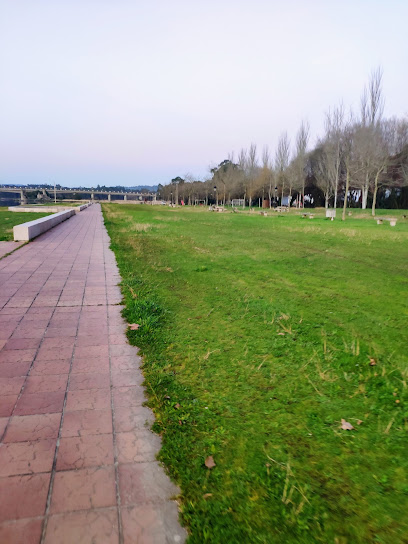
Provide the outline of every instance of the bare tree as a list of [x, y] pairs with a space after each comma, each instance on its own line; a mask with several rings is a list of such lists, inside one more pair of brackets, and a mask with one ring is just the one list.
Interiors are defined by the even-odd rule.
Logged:
[[247, 154], [246, 175], [246, 192], [248, 196], [248, 200], [249, 206], [251, 206], [254, 194], [256, 187], [256, 181], [258, 176], [257, 153], [257, 148], [256, 144], [252, 143], [251, 144]]
[[287, 169], [289, 164], [290, 142], [286, 131], [281, 134], [279, 139], [278, 144], [275, 155], [275, 165], [277, 176], [277, 182], [281, 184], [281, 206], [283, 200], [285, 188], [285, 178], [287, 173]]
[[[305, 187], [305, 172], [307, 157], [307, 149], [310, 133], [310, 126], [307, 120], [302, 120], [302, 121], [296, 136], [296, 155], [294, 164], [295, 170], [295, 182], [297, 186], [301, 189], [303, 208], [304, 208]], [[290, 196], [291, 198], [291, 191]]]
[[272, 161], [270, 152], [268, 146], [264, 146], [262, 153], [262, 166], [263, 186], [268, 188], [269, 209], [272, 207], [272, 190], [273, 178]]
[[246, 178], [248, 158], [247, 154], [247, 150], [243, 148], [242, 147], [238, 155], [238, 164], [240, 171], [241, 175], [239, 180], [238, 182], [242, 187], [242, 189], [244, 204], [243, 208], [245, 208], [246, 194]]
[[381, 121], [384, 108], [384, 100], [382, 88], [382, 80], [383, 74], [382, 69], [379, 67], [370, 74], [368, 86], [365, 88], [361, 97], [360, 108], [361, 118], [356, 135], [356, 145], [359, 150], [359, 155], [361, 163], [361, 171], [359, 183], [361, 190], [361, 196], [362, 208], [366, 210], [370, 185], [375, 174], [376, 168], [374, 164], [378, 150], [379, 134]]
[[380, 122], [383, 114], [385, 102], [382, 89], [382, 85], [383, 71], [381, 67], [378, 67], [371, 72], [369, 80], [368, 87], [365, 87], [360, 101], [361, 121], [364, 126], [370, 125], [373, 126], [379, 122]]
[[336, 210], [337, 205], [342, 158], [343, 153], [342, 144], [342, 138], [344, 127], [344, 107], [343, 103], [338, 104], [340, 105], [325, 113], [325, 126], [324, 149], [324, 154], [323, 158], [326, 160], [326, 164], [324, 168], [327, 172], [328, 177], [331, 184], [334, 196], [334, 201], [333, 206]]
[[316, 185], [323, 191], [325, 199], [325, 208], [329, 208], [329, 201], [333, 195], [333, 185], [330, 178], [328, 170], [329, 160], [324, 142], [319, 142], [318, 147], [310, 154], [309, 158], [311, 170], [316, 182]]

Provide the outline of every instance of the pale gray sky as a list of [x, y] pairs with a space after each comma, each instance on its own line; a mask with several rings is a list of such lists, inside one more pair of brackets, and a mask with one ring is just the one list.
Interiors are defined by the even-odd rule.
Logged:
[[322, 128], [324, 111], [342, 100], [348, 106], [358, 107], [361, 91], [372, 69], [379, 65], [383, 67], [387, 115], [407, 115], [408, 77], [408, 2], [404, 0], [310, 0], [306, 1], [240, 0], [0, 0], [0, 183], [24, 183], [55, 182], [67, 185], [121, 184], [125, 185], [167, 183], [171, 178], [189, 171], [198, 176], [204, 176], [210, 163], [219, 163], [231, 152], [255, 142], [259, 147], [269, 145], [273, 153], [280, 133], [285, 129], [293, 138], [302, 118], [309, 120], [314, 141]]

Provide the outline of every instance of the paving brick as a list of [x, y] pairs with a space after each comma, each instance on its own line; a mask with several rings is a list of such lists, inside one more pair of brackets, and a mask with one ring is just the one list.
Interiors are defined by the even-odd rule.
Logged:
[[118, 455], [118, 459], [119, 463], [140, 463], [154, 461], [161, 445], [161, 440], [158, 436], [147, 430], [140, 430], [136, 432], [124, 432], [116, 434], [116, 440]]
[[108, 373], [103, 374], [101, 373], [94, 373], [90, 374], [84, 373], [80, 373], [76, 374], [72, 374], [69, 385], [69, 390], [71, 391], [83, 389], [89, 390], [90, 389], [109, 389], [110, 385], [110, 377]]
[[71, 362], [68, 360], [60, 360], [56, 361], [35, 361], [30, 372], [30, 376], [37, 376], [56, 375], [60, 375], [64, 374], [68, 375], [70, 368]]
[[13, 332], [12, 337], [13, 338], [41, 338], [43, 337], [45, 333], [46, 327], [44, 326], [45, 327], [41, 327], [35, 328], [36, 327], [28, 328], [18, 328]]
[[24, 350], [37, 349], [40, 343], [41, 339], [37, 338], [26, 338], [28, 339], [20, 338], [13, 339], [9, 339], [3, 349], [8, 350]]
[[53, 515], [49, 518], [45, 540], [44, 544], [119, 544], [118, 524], [116, 507], [111, 509], [92, 510], [77, 512], [66, 513], [61, 515]]
[[[21, 475], [4, 478], [0, 478], [0, 521], [11, 520], [40, 516], [44, 515], [51, 474], [45, 474]], [[0, 538], [0, 542], [8, 544], [8, 541]]]
[[83, 390], [69, 391], [67, 397], [66, 410], [70, 412], [72, 411], [93, 410], [110, 410], [111, 406], [110, 391], [107, 389], [95, 389], [91, 390]]
[[116, 505], [115, 472], [113, 465], [112, 466], [81, 469], [61, 472], [57, 472], [55, 476], [51, 501], [50, 513], [58, 513], [95, 508], [102, 508]]
[[26, 519], [16, 520], [0, 523], [0, 542], [7, 544], [40, 544], [43, 520], [38, 518], [36, 519]]
[[23, 442], [51, 438], [57, 438], [59, 430], [61, 415], [60, 413], [54, 413], [48, 414], [22, 416], [13, 416], [10, 420], [6, 435], [5, 436], [3, 441], [6, 443], [13, 442]]
[[126, 371], [112, 371], [111, 376], [112, 386], [115, 387], [133, 386], [142, 384], [144, 380], [142, 373], [138, 370]]
[[116, 372], [129, 371], [139, 371], [141, 361], [139, 357], [134, 355], [132, 356], [117, 356], [111, 355], [111, 365], [112, 371]]
[[25, 377], [31, 365], [31, 362], [23, 362], [19, 363], [4, 363], [0, 364], [0, 378], [13, 377], [19, 377], [23, 376]]
[[18, 401], [15, 410], [15, 415], [28, 415], [61, 412], [63, 405], [65, 393], [63, 392], [42, 392], [29, 394], [24, 392]]
[[82, 410], [80, 411], [66, 412], [64, 418], [61, 434], [62, 437], [79, 436], [83, 436], [93, 434], [103, 434], [112, 433], [112, 415], [111, 410], [95, 410], [91, 411], [87, 410]]
[[158, 504], [144, 504], [122, 508], [121, 510], [124, 544], [179, 544], [185, 541], [187, 534], [185, 530], [180, 527], [177, 521], [178, 515], [177, 506], [175, 502], [167, 502]]
[[28, 394], [42, 392], [65, 392], [67, 384], [68, 378], [68, 374], [62, 374], [58, 375], [52, 374], [54, 375], [38, 376], [29, 376], [25, 385], [25, 393]]
[[101, 357], [99, 358], [88, 358], [76, 359], [73, 361], [72, 372], [73, 374], [84, 373], [109, 373], [110, 368], [109, 357]]
[[127, 407], [138, 406], [144, 403], [148, 399], [145, 395], [143, 387], [139, 386], [132, 386], [128, 387], [118, 387], [113, 389], [113, 396], [114, 404], [115, 408], [121, 406]]
[[75, 351], [75, 358], [82, 358], [87, 357], [91, 358], [102, 357], [109, 357], [109, 350], [108, 346], [83, 346], [81, 347], [77, 347]]
[[[109, 344], [112, 345], [126, 345], [127, 343], [127, 339], [124, 333], [121, 330], [121, 333], [113, 334], [109, 334]], [[109, 328], [110, 333], [111, 332], [111, 328]]]
[[113, 450], [113, 436], [110, 434], [101, 434], [97, 435], [90, 435], [78, 437], [73, 437], [61, 438], [58, 453], [56, 469], [59, 471], [77, 469], [95, 466], [109, 465], [113, 465], [114, 461]]
[[22, 442], [2, 444], [0, 447], [0, 477], [22, 474], [30, 474], [51, 471], [54, 456], [56, 441], [55, 439], [46, 439], [29, 442]]
[[45, 348], [41, 347], [35, 360], [43, 361], [50, 360], [48, 361], [57, 360], [66, 360], [72, 358], [73, 346], [70, 347], [63, 347], [56, 349], [53, 347], [47, 347]]
[[74, 326], [68, 326], [66, 327], [49, 327], [46, 332], [46, 337], [50, 338], [51, 337], [55, 338], [74, 337], [76, 336], [77, 328]]
[[14, 350], [2, 350], [0, 353], [0, 364], [4, 363], [23, 362], [32, 362], [36, 354], [36, 349], [22, 350], [24, 349], [16, 349]]
[[[40, 348], [48, 350], [50, 349], [59, 351], [61, 348], [68, 349], [73, 348], [75, 343], [75, 339], [71, 337], [57, 338], [51, 338], [45, 337]], [[66, 358], [70, 359], [70, 356]]]
[[142, 406], [115, 406], [115, 432], [128, 432], [137, 430], [150, 428], [154, 421], [154, 415], [150, 409]]
[[179, 490], [168, 478], [160, 466], [157, 462], [145, 463], [123, 464], [119, 465], [119, 488], [121, 500], [121, 504], [125, 506], [137, 504], [156, 503], [170, 499], [178, 495]]
[[20, 377], [0, 377], [0, 395], [3, 396], [17, 394], [20, 392], [21, 388], [25, 381], [25, 376]]
[[5, 417], [10, 416], [17, 401], [18, 397], [18, 395], [10, 395], [4, 396], [0, 395], [0, 417]]
[[9, 417], [0, 417], [0, 442], [7, 425], [9, 421]]
[[109, 343], [109, 339], [107, 335], [105, 334], [96, 333], [96, 334], [84, 336], [79, 336], [77, 342], [77, 347], [84, 347], [93, 346], [108, 345]]

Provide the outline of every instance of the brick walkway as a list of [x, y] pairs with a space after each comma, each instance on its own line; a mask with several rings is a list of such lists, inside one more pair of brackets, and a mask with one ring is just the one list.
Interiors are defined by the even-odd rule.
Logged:
[[145, 426], [153, 419], [151, 412], [142, 405], [144, 398], [137, 349], [126, 344], [125, 325], [120, 313], [119, 274], [104, 225], [99, 205], [93, 205], [0, 261], [0, 543], [15, 544], [109, 544], [182, 543], [187, 536], [178, 523], [177, 504], [171, 500], [178, 492], [155, 459], [161, 440]]
[[7, 254], [12, 252], [26, 242], [3, 241], [0, 241], [0, 259], [6, 255]]

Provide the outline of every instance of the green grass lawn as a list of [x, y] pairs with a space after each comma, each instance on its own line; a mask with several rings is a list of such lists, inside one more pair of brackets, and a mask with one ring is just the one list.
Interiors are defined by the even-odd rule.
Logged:
[[50, 213], [24, 212], [14, 212], [8, 211], [8, 207], [0, 207], [0, 241], [9, 241], [13, 240], [13, 227], [16, 225], [27, 222], [44, 217], [50, 215]]
[[[191, 533], [190, 543], [383, 543], [392, 544], [408, 542], [408, 331], [408, 221], [393, 210], [381, 214], [400, 218], [396, 227], [376, 224], [366, 211], [354, 210], [346, 222], [325, 220], [321, 211], [312, 221], [293, 212], [262, 217], [257, 213], [211, 213], [205, 210], [103, 204], [105, 219], [123, 279], [126, 320], [141, 327], [128, 333], [130, 341], [141, 348], [150, 405], [157, 415], [154, 429], [164, 437], [160, 458], [181, 488], [182, 519]], [[216, 466], [210, 470], [204, 463], [212, 455]], [[354, 430], [341, 429], [341, 419], [353, 425]]]

